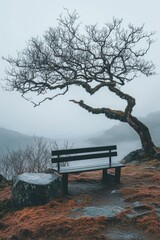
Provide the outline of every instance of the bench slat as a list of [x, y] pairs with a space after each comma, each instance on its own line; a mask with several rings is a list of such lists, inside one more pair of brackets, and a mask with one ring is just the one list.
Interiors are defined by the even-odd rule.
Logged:
[[80, 155], [70, 156], [58, 157], [52, 158], [52, 163], [63, 162], [73, 161], [82, 160], [94, 159], [101, 158], [109, 157], [113, 156], [117, 156], [117, 152], [106, 152], [108, 153], [104, 153], [90, 154]]
[[117, 148], [117, 146], [116, 145], [112, 145], [110, 146], [106, 146], [96, 147], [84, 148], [68, 149], [60, 150], [56, 150], [52, 151], [52, 156], [60, 155], [71, 154], [78, 153], [93, 152], [103, 151], [110, 150], [116, 150]]

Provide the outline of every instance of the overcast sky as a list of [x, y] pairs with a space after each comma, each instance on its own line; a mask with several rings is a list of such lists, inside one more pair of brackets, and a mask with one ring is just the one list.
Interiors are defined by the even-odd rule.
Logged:
[[[160, 4], [160, 0], [111, 0], [34, 0], [0, 0], [0, 75], [2, 79], [5, 76], [4, 71], [6, 64], [1, 58], [3, 56], [16, 56], [16, 52], [22, 49], [26, 46], [26, 42], [32, 37], [41, 36], [50, 26], [54, 28], [58, 17], [66, 8], [71, 11], [76, 10], [80, 16], [80, 20], [84, 25], [98, 23], [101, 25], [112, 20], [112, 17], [123, 18], [125, 25], [129, 23], [139, 26], [145, 23], [146, 30], [151, 31], [156, 31], [156, 37], [157, 41], [153, 44], [148, 57], [155, 63], [157, 75], [149, 78], [141, 77], [125, 86], [124, 91], [129, 93], [136, 98], [136, 106], [133, 113], [137, 116], [142, 117], [152, 112], [160, 110], [160, 80], [159, 75], [160, 69], [159, 65], [160, 61], [160, 13], [159, 15]], [[93, 99], [89, 99], [86, 94], [76, 89], [66, 96], [57, 98], [54, 101], [46, 102], [35, 109], [31, 103], [24, 100], [18, 92], [6, 92], [1, 89], [0, 92], [1, 97], [0, 102], [0, 127], [6, 128], [32, 135], [46, 136], [55, 138], [60, 137], [69, 138], [72, 136], [84, 136], [88, 134], [93, 134], [106, 129], [119, 122], [111, 120], [99, 115], [93, 115], [73, 104], [68, 100], [75, 98], [76, 100], [85, 99], [88, 104], [93, 102], [93, 106], [97, 104], [101, 104], [106, 107], [112, 107], [117, 108], [125, 106], [119, 99], [114, 99], [110, 93], [108, 98], [108, 96], [98, 94]]]

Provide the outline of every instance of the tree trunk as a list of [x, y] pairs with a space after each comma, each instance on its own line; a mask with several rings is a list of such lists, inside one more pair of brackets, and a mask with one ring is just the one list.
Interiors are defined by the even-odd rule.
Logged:
[[159, 152], [160, 150], [159, 148], [155, 146], [152, 140], [149, 130], [146, 125], [141, 122], [135, 117], [131, 115], [128, 118], [127, 116], [127, 121], [130, 126], [136, 131], [140, 138], [142, 146], [144, 150], [146, 156], [152, 157], [155, 153]]
[[140, 138], [143, 149], [144, 149], [145, 155], [151, 157], [155, 155], [155, 153], [160, 152], [160, 150], [158, 147], [157, 148], [153, 142], [151, 137], [150, 132], [146, 125], [144, 124], [131, 114], [134, 106], [135, 106], [136, 102], [134, 98], [131, 96], [127, 94], [126, 94], [119, 89], [114, 86], [115, 85], [110, 85], [109, 88], [110, 91], [113, 92], [122, 99], [124, 99], [127, 101], [127, 105], [125, 109], [124, 114], [125, 118], [121, 119], [118, 116], [117, 119], [119, 119], [121, 121], [126, 122], [136, 131]]

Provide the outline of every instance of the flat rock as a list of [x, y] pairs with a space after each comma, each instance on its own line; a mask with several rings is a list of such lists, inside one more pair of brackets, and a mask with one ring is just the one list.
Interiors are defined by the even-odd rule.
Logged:
[[114, 206], [110, 205], [106, 205], [108, 206], [101, 206], [97, 207], [93, 206], [81, 208], [77, 208], [72, 210], [73, 215], [72, 215], [73, 217], [88, 216], [94, 217], [103, 216], [108, 218], [112, 218], [114, 217], [122, 211], [125, 209], [119, 206], [113, 205]]
[[13, 206], [18, 207], [31, 206], [40, 205], [44, 204], [48, 202], [52, 199], [58, 197], [62, 195], [62, 183], [61, 178], [59, 175], [55, 174], [35, 173], [23, 173], [23, 174], [13, 177], [12, 183], [12, 202]]
[[104, 216], [109, 218], [113, 218], [114, 217], [122, 211], [125, 210], [121, 207], [117, 206], [106, 206], [108, 207], [104, 206], [106, 207], [87, 207], [83, 209], [85, 210], [83, 210], [85, 214], [85, 215], [90, 216], [96, 217], [99, 216]]

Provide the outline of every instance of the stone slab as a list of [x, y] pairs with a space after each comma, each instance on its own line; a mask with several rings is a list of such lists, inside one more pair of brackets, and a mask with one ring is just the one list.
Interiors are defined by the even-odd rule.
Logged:
[[12, 184], [12, 202], [13, 206], [19, 207], [30, 206], [41, 205], [46, 203], [50, 201], [51, 199], [59, 197], [62, 195], [62, 183], [61, 178], [59, 175], [55, 174], [35, 173], [23, 173], [23, 174], [13, 177]]

